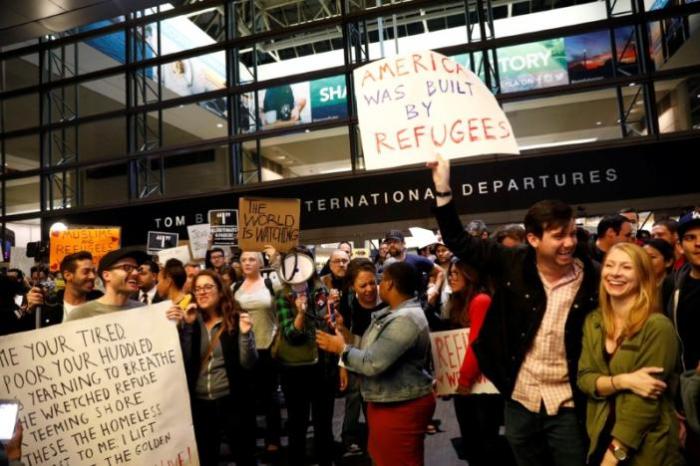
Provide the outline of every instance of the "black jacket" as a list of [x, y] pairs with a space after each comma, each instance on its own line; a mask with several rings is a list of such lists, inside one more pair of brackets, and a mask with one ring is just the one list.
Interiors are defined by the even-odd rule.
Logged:
[[[477, 269], [494, 287], [493, 299], [478, 338], [473, 345], [481, 370], [494, 384], [505, 397], [511, 396], [521, 366], [533, 343], [546, 309], [546, 294], [536, 266], [535, 250], [529, 246], [506, 248], [494, 241], [487, 241], [472, 237], [464, 232], [453, 202], [434, 210], [444, 242], [455, 255]], [[574, 401], [581, 419], [585, 419], [586, 398], [578, 389], [576, 381], [582, 345], [583, 324], [587, 314], [597, 307], [599, 274], [589, 256], [576, 254], [583, 264], [583, 280], [568, 315], [565, 327], [565, 345], [569, 380], [574, 396]]]
[[[246, 416], [254, 415], [254, 411], [251, 409], [249, 400], [252, 395], [251, 384], [251, 372], [241, 366], [239, 356], [238, 333], [231, 334], [225, 330], [220, 337], [220, 343], [222, 347], [230, 392], [234, 400], [240, 401], [240, 406]], [[194, 397], [198, 377], [201, 372], [201, 327], [198, 319], [191, 325], [186, 325], [180, 332], [185, 368], [190, 395]]]
[[[48, 303], [41, 306], [42, 317], [41, 322], [41, 328], [62, 323], [63, 321], [64, 309], [63, 307], [65, 290], [63, 289], [56, 293], [55, 299], [53, 299], [53, 303]], [[103, 296], [102, 292], [98, 290], [92, 290], [87, 295], [87, 301], [91, 301], [99, 298]]]

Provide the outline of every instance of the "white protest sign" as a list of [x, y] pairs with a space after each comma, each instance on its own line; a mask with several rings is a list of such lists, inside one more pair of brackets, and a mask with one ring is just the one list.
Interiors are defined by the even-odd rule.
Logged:
[[34, 258], [30, 258], [26, 256], [26, 251], [27, 251], [25, 247], [12, 247], [10, 257], [10, 268], [16, 268], [23, 271], [27, 276], [30, 272], [31, 267], [35, 265]]
[[199, 465], [183, 361], [176, 325], [165, 317], [165, 311], [172, 303], [168, 301], [155, 305], [70, 322], [33, 331], [0, 337], [0, 399], [16, 399], [21, 402], [20, 419], [24, 427], [22, 459], [26, 466], [47, 465], [63, 466], [84, 465]]
[[187, 264], [191, 259], [190, 251], [188, 245], [186, 245], [176, 247], [162, 250], [157, 252], [159, 263], [164, 265], [169, 259], [174, 258], [180, 260], [183, 264]]
[[510, 124], [495, 98], [477, 76], [449, 58], [436, 52], [424, 51], [378, 60], [354, 70], [355, 95], [366, 169], [376, 169], [417, 163], [432, 160], [434, 153], [439, 152], [445, 159], [486, 154], [518, 154], [519, 150]]
[[210, 233], [210, 224], [188, 225], [187, 229], [191, 254], [193, 259], [204, 259], [207, 252]]
[[[465, 357], [468, 346], [470, 328], [430, 333], [432, 354], [437, 384], [436, 391], [439, 396], [455, 394], [458, 386], [459, 372]], [[471, 394], [492, 393], [498, 393], [496, 387], [482, 375], [472, 388]]]

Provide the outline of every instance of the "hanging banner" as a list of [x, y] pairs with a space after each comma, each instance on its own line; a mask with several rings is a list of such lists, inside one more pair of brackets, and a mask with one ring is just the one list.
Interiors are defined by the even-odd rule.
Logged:
[[167, 301], [156, 305], [74, 321], [29, 332], [0, 337], [0, 399], [17, 399], [21, 404], [19, 417], [24, 428], [23, 436], [22, 459], [27, 466], [48, 465], [70, 466], [75, 465], [199, 465], [194, 435], [185, 372], [176, 324], [165, 317], [165, 312], [172, 302]]
[[63, 231], [54, 231], [50, 233], [50, 269], [53, 273], [59, 270], [60, 263], [65, 256], [82, 251], [87, 251], [91, 253], [93, 257], [93, 262], [97, 265], [103, 256], [109, 252], [120, 248], [120, 243], [121, 229], [117, 227], [112, 228], [96, 229], [71, 229]]
[[191, 255], [194, 260], [205, 258], [209, 243], [209, 238], [211, 233], [210, 224], [199, 224], [197, 225], [187, 225], [187, 231]]
[[238, 211], [234, 209], [219, 209], [208, 211], [209, 224], [214, 246], [231, 246], [236, 245], [238, 228]]
[[[468, 346], [470, 328], [430, 333], [432, 354], [435, 371], [435, 378], [437, 382], [436, 392], [439, 396], [455, 394], [458, 386], [459, 372], [465, 357]], [[482, 375], [472, 388], [471, 394], [485, 394], [498, 393], [496, 387]]]
[[436, 151], [446, 158], [464, 157], [485, 154], [519, 154], [518, 147], [510, 124], [495, 98], [477, 76], [446, 56], [431, 51], [427, 51], [378, 60], [354, 70], [355, 93], [366, 169], [377, 169], [425, 162], [433, 159]]
[[286, 252], [298, 244], [300, 227], [300, 199], [250, 198], [240, 198], [239, 204], [242, 220], [238, 235], [239, 247], [244, 251], [262, 251], [266, 245], [273, 245], [278, 252]]

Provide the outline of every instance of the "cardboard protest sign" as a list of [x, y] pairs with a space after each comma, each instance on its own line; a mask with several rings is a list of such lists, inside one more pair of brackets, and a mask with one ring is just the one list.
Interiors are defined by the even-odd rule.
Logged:
[[210, 233], [210, 224], [200, 224], [198, 225], [188, 225], [187, 230], [191, 255], [193, 259], [204, 259], [208, 248], [209, 237]]
[[33, 331], [0, 337], [0, 399], [16, 399], [22, 402], [19, 417], [24, 428], [22, 459], [27, 466], [46, 465], [169, 465], [199, 465], [191, 415], [187, 386], [178, 334], [175, 323], [166, 319], [165, 311], [172, 303], [168, 301], [156, 305], [70, 322]]
[[147, 242], [147, 250], [148, 254], [154, 254], [161, 250], [174, 247], [178, 245], [179, 237], [179, 233], [164, 232], [152, 231], [148, 231]]
[[169, 259], [174, 258], [180, 260], [183, 264], [187, 264], [191, 259], [190, 248], [186, 245], [176, 247], [162, 250], [158, 252], [158, 259], [159, 263], [164, 265]]
[[502, 154], [519, 154], [518, 147], [509, 121], [488, 88], [470, 71], [446, 56], [430, 51], [425, 51], [378, 60], [354, 70], [355, 92], [365, 165], [368, 170], [424, 162], [433, 159], [433, 154], [439, 152], [445, 159], [495, 153]]
[[213, 238], [213, 245], [218, 246], [229, 246], [236, 245], [238, 228], [238, 211], [234, 209], [217, 209], [208, 211], [208, 217], [210, 226], [211, 234]]
[[58, 271], [60, 263], [65, 256], [81, 251], [89, 251], [93, 256], [93, 262], [97, 265], [102, 257], [107, 253], [120, 248], [120, 240], [121, 230], [117, 227], [111, 228], [89, 229], [71, 229], [63, 231], [52, 231], [50, 234], [50, 270], [54, 272]]
[[298, 244], [300, 227], [300, 199], [268, 198], [239, 198], [239, 209], [242, 221], [240, 225], [238, 237], [239, 247], [245, 251], [261, 251], [265, 245], [272, 245], [280, 252], [286, 252]]
[[[468, 346], [470, 328], [430, 333], [432, 354], [435, 371], [435, 377], [437, 381], [436, 395], [450, 395], [456, 393], [459, 377], [459, 372], [465, 357]], [[490, 393], [499, 393], [493, 384], [482, 376], [478, 382], [472, 388], [471, 394]]]

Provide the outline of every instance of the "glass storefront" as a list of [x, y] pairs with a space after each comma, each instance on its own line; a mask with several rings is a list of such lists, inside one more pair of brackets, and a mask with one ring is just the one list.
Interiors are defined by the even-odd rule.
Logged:
[[185, 8], [168, 4], [25, 43], [0, 48], [0, 129], [2, 216], [7, 221], [50, 210], [97, 206], [156, 197], [165, 198], [285, 180], [364, 171], [352, 93], [352, 69], [371, 60], [430, 48], [451, 56], [489, 83], [511, 121], [520, 149], [530, 151], [700, 130], [700, 17], [696, 2], [673, 0], [645, 0], [645, 17], [637, 10], [638, 2], [582, 1], [502, 2], [484, 1], [480, 12], [472, 2], [359, 0], [335, 2], [300, 0], [260, 6], [255, 1], [225, 0]]

